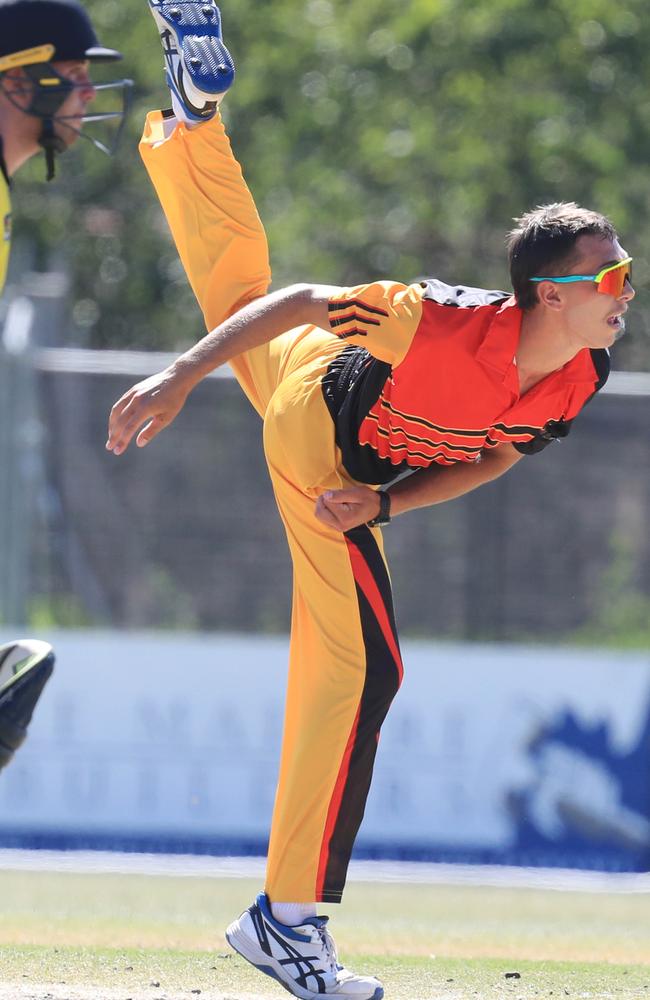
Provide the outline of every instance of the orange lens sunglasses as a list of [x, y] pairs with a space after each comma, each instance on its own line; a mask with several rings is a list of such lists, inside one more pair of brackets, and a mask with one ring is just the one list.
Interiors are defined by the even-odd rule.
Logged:
[[580, 275], [533, 277], [529, 280], [534, 282], [549, 281], [556, 283], [570, 283], [587, 281], [596, 283], [598, 292], [618, 298], [623, 292], [626, 282], [632, 280], [631, 257], [628, 257], [604, 268], [595, 275]]

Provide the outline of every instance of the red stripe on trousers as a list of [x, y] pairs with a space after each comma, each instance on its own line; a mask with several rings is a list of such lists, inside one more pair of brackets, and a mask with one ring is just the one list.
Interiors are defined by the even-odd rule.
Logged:
[[328, 811], [320, 856], [316, 885], [316, 898], [319, 902], [323, 892], [329, 856], [329, 847], [339, 814], [342, 799], [348, 776], [351, 756], [355, 743], [360, 715], [361, 705], [359, 705], [346, 747]]
[[388, 613], [377, 584], [359, 548], [352, 542], [346, 538], [355, 580], [367, 599], [374, 613], [395, 662], [401, 684], [403, 676], [403, 668], [401, 657], [391, 625]]
[[[400, 682], [403, 677], [403, 665], [384, 602], [376, 582], [361, 552], [355, 544], [346, 538], [354, 579], [371, 606], [395, 662]], [[320, 856], [316, 885], [316, 897], [319, 901], [323, 891], [329, 855], [329, 847], [338, 817], [341, 803], [349, 772], [350, 760], [356, 739], [361, 707], [360, 703], [346, 747], [328, 811]]]

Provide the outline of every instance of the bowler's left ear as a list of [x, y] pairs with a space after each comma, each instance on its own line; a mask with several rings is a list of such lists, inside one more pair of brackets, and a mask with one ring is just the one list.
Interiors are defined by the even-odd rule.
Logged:
[[542, 281], [537, 285], [538, 300], [540, 304], [549, 309], [558, 310], [562, 308], [564, 301], [561, 289], [557, 283], [550, 281]]

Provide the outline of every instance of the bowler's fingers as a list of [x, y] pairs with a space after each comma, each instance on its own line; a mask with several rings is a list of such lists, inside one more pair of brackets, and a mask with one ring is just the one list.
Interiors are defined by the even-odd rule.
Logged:
[[[363, 508], [362, 498], [356, 490], [347, 491], [327, 491], [318, 498], [315, 509], [315, 516], [324, 523], [338, 531], [345, 532], [365, 523], [366, 517]], [[347, 493], [350, 498], [346, 499], [341, 495]]]
[[109, 435], [114, 434], [115, 430], [124, 410], [132, 400], [134, 393], [134, 389], [132, 388], [115, 402], [111, 410], [109, 416], [109, 424], [108, 422]]
[[323, 496], [319, 496], [316, 502], [315, 509], [315, 515], [317, 519], [328, 526], [337, 530], [342, 530], [337, 517], [335, 515], [327, 506]]
[[170, 423], [170, 419], [161, 415], [158, 415], [150, 420], [138, 433], [136, 439], [136, 445], [139, 447], [144, 447], [166, 427]]
[[112, 409], [109, 419], [109, 433], [106, 448], [118, 455], [125, 451], [135, 433], [143, 424], [156, 416], [155, 409], [149, 400], [141, 396], [136, 391], [131, 390], [116, 403]]
[[325, 491], [322, 498], [331, 511], [337, 511], [341, 517], [346, 518], [349, 514], [354, 520], [354, 525], [364, 523], [373, 517], [378, 513], [379, 505], [376, 491], [368, 487], [354, 487], [345, 489]]
[[326, 491], [323, 495], [324, 499], [329, 503], [333, 505], [342, 505], [346, 504], [350, 506], [357, 505], [362, 501], [365, 493], [365, 489], [356, 487]]

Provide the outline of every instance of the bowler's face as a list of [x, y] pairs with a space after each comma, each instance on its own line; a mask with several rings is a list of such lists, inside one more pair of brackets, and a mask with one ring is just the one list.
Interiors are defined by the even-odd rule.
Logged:
[[[561, 291], [564, 302], [564, 315], [570, 336], [578, 342], [578, 347], [603, 348], [611, 346], [624, 330], [624, 315], [635, 292], [630, 282], [626, 281], [621, 295], [616, 297], [599, 292], [595, 282], [578, 282], [554, 286]], [[585, 275], [596, 274], [606, 267], [629, 256], [617, 240], [603, 239], [596, 235], [583, 235], [575, 242], [578, 258], [571, 268], [571, 273]]]

